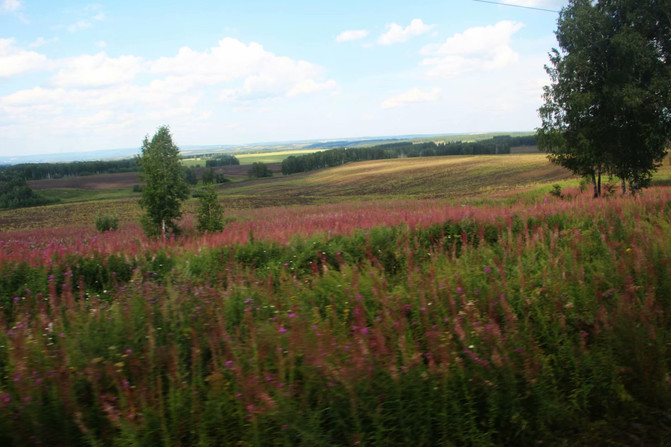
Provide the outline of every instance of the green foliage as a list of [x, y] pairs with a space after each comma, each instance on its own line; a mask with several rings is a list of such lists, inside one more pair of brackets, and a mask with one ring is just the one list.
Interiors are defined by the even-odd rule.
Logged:
[[196, 185], [197, 183], [197, 178], [196, 171], [194, 168], [190, 168], [184, 167], [183, 169], [184, 177], [185, 181], [190, 185]]
[[202, 183], [205, 185], [209, 184], [214, 183], [215, 179], [213, 168], [209, 167], [203, 171], [202, 178]]
[[199, 199], [199, 207], [197, 213], [197, 228], [199, 232], [215, 232], [223, 230], [223, 208], [217, 198], [216, 190], [213, 185], [208, 185], [201, 193]]
[[539, 110], [543, 124], [538, 130], [539, 147], [547, 152], [551, 161], [567, 168], [579, 175], [591, 177], [595, 187], [594, 196], [601, 195], [601, 174], [611, 174], [622, 178], [623, 194], [628, 184], [632, 193], [649, 185], [652, 175], [665, 155], [671, 140], [671, 116], [668, 111], [668, 105], [671, 101], [671, 60], [668, 41], [671, 37], [671, 25], [668, 12], [669, 3], [664, 1], [645, 2], [610, 0], [595, 2], [588, 0], [572, 0], [560, 13], [557, 34], [560, 50], [553, 49], [550, 59], [551, 66], [546, 67], [553, 84], [544, 88], [545, 103]]
[[579, 182], [579, 190], [581, 193], [585, 191], [586, 191], [588, 182], [586, 178], [582, 177]]
[[551, 195], [558, 198], [562, 198], [562, 189], [561, 185], [557, 184], [553, 184], [551, 189], [550, 194]]
[[585, 203], [531, 216], [524, 213], [496, 219], [466, 218], [425, 227], [384, 227], [335, 236], [316, 236], [283, 244], [259, 240], [235, 246], [201, 246], [189, 252], [177, 246], [127, 257], [120, 255], [75, 256], [32, 267], [28, 262], [5, 263], [0, 274], [0, 308], [3, 314], [0, 348], [0, 435], [2, 445], [336, 445], [665, 445], [671, 425], [666, 415], [671, 404], [668, 370], [671, 329], [671, 281], [668, 270], [671, 245], [668, 197], [655, 201], [616, 199], [596, 208]]
[[175, 234], [179, 232], [176, 221], [181, 215], [181, 202], [188, 197], [189, 187], [184, 180], [179, 159], [179, 148], [173, 144], [168, 126], [164, 126], [159, 128], [150, 142], [147, 136], [143, 141], [142, 154], [136, 158], [140, 169], [140, 179], [145, 181], [147, 185], [143, 188], [140, 206], [147, 211], [142, 219], [143, 227], [147, 235], [154, 236], [160, 235], [165, 238], [169, 232]]
[[13, 165], [2, 169], [2, 171], [11, 176], [16, 176], [28, 180], [53, 179], [67, 177], [126, 172], [135, 172], [137, 168], [135, 159], [129, 158], [129, 159], [104, 161], [100, 160], [94, 161], [84, 161], [53, 163], [29, 163]]
[[0, 172], [0, 209], [9, 209], [44, 205], [57, 202], [57, 200], [52, 200], [41, 196], [35, 193], [27, 184], [25, 179], [12, 174], [8, 174], [4, 172]]
[[100, 232], [111, 231], [117, 230], [119, 227], [119, 221], [118, 216], [114, 215], [102, 214], [98, 214], [95, 221], [95, 225], [96, 229]]
[[132, 192], [137, 193], [141, 193], [143, 190], [143, 186], [138, 184], [132, 186]]
[[265, 163], [259, 162], [254, 162], [248, 170], [248, 178], [255, 178], [272, 177], [272, 173]]
[[[235, 166], [240, 164], [239, 160], [235, 156], [227, 154], [223, 154], [214, 156], [206, 160], [205, 165], [206, 167], [229, 166]], [[207, 157], [207, 155], [200, 155], [203, 157]]]

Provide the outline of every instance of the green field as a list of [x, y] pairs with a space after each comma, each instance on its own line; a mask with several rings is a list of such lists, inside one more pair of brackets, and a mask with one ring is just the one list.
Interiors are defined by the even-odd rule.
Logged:
[[[270, 163], [280, 163], [286, 158], [292, 155], [302, 155], [312, 153], [319, 151], [318, 149], [304, 149], [280, 150], [282, 151], [272, 150], [248, 152], [231, 152], [230, 154], [235, 156], [239, 161], [241, 165], [250, 165], [255, 162]], [[195, 167], [197, 166], [204, 167], [208, 157], [204, 156], [203, 157], [189, 158], [182, 159], [182, 165], [189, 167]]]
[[118, 199], [132, 197], [139, 197], [139, 193], [135, 193], [130, 189], [109, 189], [95, 190], [63, 188], [61, 189], [51, 189], [41, 190], [40, 194], [50, 199], [56, 199], [63, 203], [96, 201], [114, 199]]

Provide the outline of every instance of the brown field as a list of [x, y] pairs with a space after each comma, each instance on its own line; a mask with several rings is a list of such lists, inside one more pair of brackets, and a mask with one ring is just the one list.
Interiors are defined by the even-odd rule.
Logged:
[[[66, 177], [58, 179], [48, 179], [27, 182], [33, 190], [58, 189], [73, 189], [96, 190], [123, 189], [130, 189], [134, 185], [142, 183], [138, 178], [138, 173], [133, 172], [129, 173], [125, 173], [105, 174], [75, 177]], [[249, 166], [241, 165], [236, 166], [226, 166], [213, 168], [215, 173], [223, 172], [226, 177], [235, 180], [246, 178]], [[281, 163], [270, 163], [266, 165], [276, 175], [281, 173]], [[205, 168], [196, 168], [197, 176], [201, 176]]]
[[320, 203], [340, 200], [394, 198], [442, 198], [449, 200], [487, 195], [495, 191], [506, 191], [527, 187], [531, 184], [556, 182], [571, 178], [570, 172], [548, 162], [544, 154], [525, 154], [521, 155], [477, 156], [458, 156], [381, 160], [353, 163], [339, 167], [309, 173], [258, 181], [243, 187], [239, 185], [225, 185], [221, 192], [228, 197], [273, 197], [281, 203]]
[[[227, 211], [263, 207], [320, 204], [360, 200], [410, 199], [438, 199], [456, 203], [461, 200], [491, 198], [495, 196], [508, 196], [539, 186], [571, 179], [570, 172], [548, 162], [544, 154], [530, 154], [487, 156], [453, 156], [383, 160], [353, 163], [339, 167], [295, 175], [226, 183], [218, 186], [219, 196]], [[141, 213], [136, 197], [58, 204], [49, 206], [5, 211], [0, 212], [0, 232], [14, 229], [70, 226], [92, 226], [98, 213], [117, 214], [122, 222], [137, 221]], [[108, 189], [129, 188], [138, 183], [136, 174], [112, 174], [33, 182], [35, 189], [63, 188]], [[220, 167], [229, 178], [246, 177], [247, 166]], [[198, 204], [197, 199], [189, 199], [184, 206], [185, 213], [194, 213]], [[277, 173], [281, 166], [278, 162], [271, 167]]]
[[30, 181], [27, 183], [33, 190], [56, 189], [76, 189], [95, 190], [118, 189], [132, 188], [133, 185], [140, 183], [136, 172], [127, 173], [105, 174], [85, 176], [70, 177], [66, 177], [58, 179], [49, 179]]

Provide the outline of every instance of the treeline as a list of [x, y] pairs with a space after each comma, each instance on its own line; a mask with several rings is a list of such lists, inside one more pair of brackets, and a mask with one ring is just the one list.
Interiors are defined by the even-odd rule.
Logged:
[[229, 166], [240, 165], [239, 160], [235, 156], [227, 154], [219, 155], [206, 160], [205, 166], [208, 167]]
[[412, 157], [418, 157], [456, 155], [509, 154], [511, 147], [520, 146], [531, 146], [537, 144], [535, 135], [514, 137], [508, 136], [497, 136], [490, 139], [474, 142], [458, 142], [442, 143], [428, 142], [422, 143], [404, 142], [383, 144], [369, 147], [339, 148], [298, 156], [290, 156], [282, 162], [282, 173], [286, 175], [301, 172], [338, 166], [351, 162], [373, 160]]
[[65, 163], [27, 163], [14, 165], [2, 168], [3, 172], [12, 177], [18, 177], [27, 180], [55, 179], [65, 177], [116, 173], [137, 171], [136, 161], [133, 157], [129, 159], [106, 161], [80, 161]]
[[[9, 177], [16, 177], [28, 180], [56, 179], [66, 177], [132, 172], [136, 172], [138, 169], [135, 158], [104, 161], [81, 161], [62, 163], [29, 163], [6, 166], [0, 166], [0, 172], [5, 173]], [[239, 165], [239, 161], [235, 156], [226, 154], [218, 154], [205, 162], [207, 167]]]
[[45, 205], [56, 202], [56, 200], [49, 199], [34, 192], [26, 183], [26, 179], [13, 175], [9, 175], [4, 172], [0, 172], [0, 209], [11, 209], [25, 207]]

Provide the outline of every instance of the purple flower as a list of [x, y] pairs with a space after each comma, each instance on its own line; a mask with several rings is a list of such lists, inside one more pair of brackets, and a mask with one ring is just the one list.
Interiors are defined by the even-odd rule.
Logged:
[[282, 326], [282, 327], [279, 328], [279, 333], [283, 333], [287, 332], [287, 329], [286, 328]]

